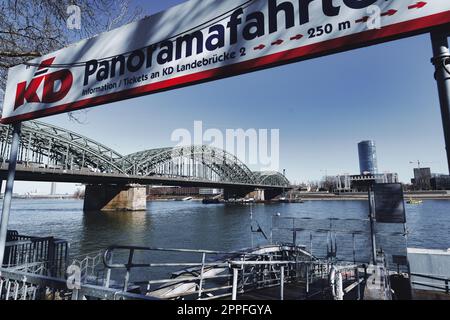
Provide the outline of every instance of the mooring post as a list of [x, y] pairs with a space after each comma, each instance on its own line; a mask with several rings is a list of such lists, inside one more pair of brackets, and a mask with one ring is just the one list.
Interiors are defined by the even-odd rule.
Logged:
[[431, 38], [433, 50], [433, 56], [432, 61], [436, 69], [435, 78], [437, 82], [440, 102], [441, 113], [443, 125], [446, 148], [447, 160], [449, 172], [450, 172], [450, 54], [448, 40], [449, 32], [442, 29], [438, 29], [431, 32]]
[[0, 266], [2, 266], [4, 257], [6, 242], [10, 211], [11, 207], [11, 203], [13, 192], [14, 182], [16, 170], [17, 158], [19, 147], [20, 141], [21, 127], [21, 123], [13, 124], [13, 133], [10, 153], [8, 171], [3, 203], [2, 213], [0, 221]]

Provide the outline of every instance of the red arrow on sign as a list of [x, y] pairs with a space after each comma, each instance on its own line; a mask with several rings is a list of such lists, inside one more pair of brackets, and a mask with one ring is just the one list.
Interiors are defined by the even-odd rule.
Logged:
[[261, 50], [265, 48], [265, 45], [262, 44], [254, 48], [254, 50]]
[[388, 11], [381, 14], [382, 18], [384, 16], [391, 16], [395, 15], [398, 11], [393, 9], [392, 9], [388, 10]]
[[272, 45], [281, 45], [284, 41], [280, 39], [281, 40], [278, 40], [272, 43]]
[[408, 9], [418, 9], [422, 8], [427, 5], [427, 2], [421, 1], [417, 2], [416, 4], [412, 5], [409, 6]]
[[368, 21], [369, 17], [370, 16], [366, 16], [362, 18], [355, 21], [355, 23], [364, 23]]
[[290, 38], [291, 41], [295, 40], [299, 40], [304, 37], [303, 36], [303, 35], [299, 34]]

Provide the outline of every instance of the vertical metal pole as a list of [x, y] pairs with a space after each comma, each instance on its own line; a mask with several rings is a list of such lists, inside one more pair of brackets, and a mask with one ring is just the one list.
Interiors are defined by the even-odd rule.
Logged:
[[251, 233], [251, 247], [253, 250], [254, 246], [253, 229], [253, 218], [252, 203], [250, 203], [250, 212], [251, 230], [250, 229]]
[[271, 223], [270, 238], [270, 243], [272, 246], [273, 242], [273, 235], [274, 221], [274, 217], [272, 214], [271, 219]]
[[235, 266], [233, 269], [233, 278], [232, 295], [232, 300], [235, 301], [237, 300], [237, 293], [238, 277], [238, 273], [239, 269]]
[[356, 264], [356, 244], [355, 239], [355, 235], [354, 233], [352, 234], [353, 240], [353, 256], [354, 264]]
[[280, 300], [284, 300], [284, 268], [285, 270], [284, 266], [281, 266], [280, 269]]
[[[112, 272], [111, 268], [107, 268], [107, 270], [105, 282], [105, 287], [109, 289], [111, 277], [111, 272]], [[110, 252], [110, 255], [108, 260], [108, 264], [111, 265], [112, 265], [113, 261], [113, 252]]]
[[293, 238], [293, 246], [295, 247], [297, 244], [297, 232], [295, 228], [295, 218], [292, 219], [293, 225], [292, 224]]
[[205, 264], [206, 257], [206, 253], [203, 253], [202, 258], [202, 264], [200, 278], [199, 289], [198, 294], [198, 298], [200, 299], [202, 295], [203, 284], [204, 278], [203, 280]]
[[355, 277], [357, 284], [357, 300], [361, 300], [361, 295], [360, 282], [359, 273], [359, 269], [357, 266], [355, 269]]
[[437, 82], [439, 94], [440, 103], [444, 132], [445, 141], [446, 145], [447, 159], [449, 170], [450, 172], [450, 55], [448, 41], [449, 32], [442, 29], [431, 32], [431, 38], [434, 56], [432, 61], [436, 69], [435, 78]]
[[368, 188], [369, 209], [370, 228], [371, 234], [372, 257], [373, 263], [375, 266], [376, 264], [376, 240], [374, 226], [374, 214], [373, 209], [372, 192], [372, 188], [370, 185]]
[[2, 266], [4, 257], [8, 225], [12, 198], [16, 168], [18, 151], [20, 142], [21, 127], [21, 123], [13, 124], [13, 132], [12, 141], [9, 160], [8, 173], [4, 197], [1, 220], [0, 221], [0, 266]]
[[306, 268], [306, 293], [308, 296], [309, 292], [309, 286], [310, 282], [309, 275], [309, 266], [307, 263]]

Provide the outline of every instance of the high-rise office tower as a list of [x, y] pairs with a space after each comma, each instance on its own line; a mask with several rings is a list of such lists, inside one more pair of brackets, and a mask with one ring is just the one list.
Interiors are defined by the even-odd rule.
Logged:
[[361, 174], [377, 174], [378, 170], [376, 150], [376, 146], [375, 142], [370, 140], [371, 141], [363, 141], [358, 144], [360, 171]]

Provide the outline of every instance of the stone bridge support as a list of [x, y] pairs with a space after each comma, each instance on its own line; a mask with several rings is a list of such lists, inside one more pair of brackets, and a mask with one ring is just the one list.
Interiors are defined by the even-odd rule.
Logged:
[[145, 211], [147, 207], [146, 204], [146, 187], [138, 185], [118, 185], [101, 184], [97, 185], [86, 185], [84, 204], [84, 211]]
[[266, 201], [270, 201], [279, 196], [283, 194], [283, 190], [281, 189], [267, 189], [263, 191], [264, 193], [264, 200]]
[[224, 189], [224, 198], [225, 200], [242, 198], [249, 197], [253, 198], [257, 201], [270, 201], [284, 193], [282, 189], [264, 189], [266, 190], [259, 189], [255, 190], [249, 189], [239, 188], [237, 189]]
[[244, 198], [250, 193], [254, 190], [250, 189], [242, 188], [237, 188], [235, 189], [224, 189], [224, 199], [226, 200], [233, 199], [237, 199]]

